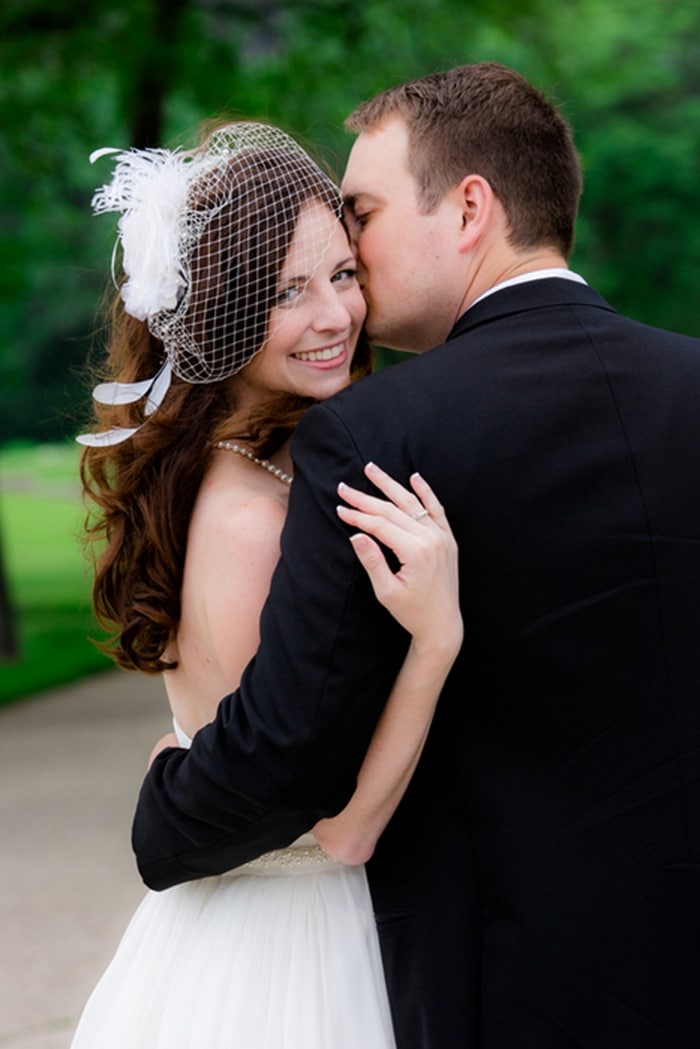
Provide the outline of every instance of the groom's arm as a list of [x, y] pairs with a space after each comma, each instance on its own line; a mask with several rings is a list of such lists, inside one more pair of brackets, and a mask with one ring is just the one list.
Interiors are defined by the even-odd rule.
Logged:
[[133, 843], [143, 880], [154, 889], [231, 869], [272, 848], [286, 845], [320, 818], [341, 810], [354, 790], [356, 774], [406, 648], [407, 638], [375, 600], [348, 540], [349, 532], [336, 516], [337, 486], [341, 480], [366, 489], [362, 455], [333, 409], [325, 404], [312, 409], [302, 421], [294, 441], [295, 474], [287, 522], [282, 537], [282, 555], [261, 620], [261, 641], [258, 653], [244, 673], [240, 688], [222, 701], [215, 721], [197, 734], [190, 751], [168, 750], [157, 757], [143, 784], [134, 821]]

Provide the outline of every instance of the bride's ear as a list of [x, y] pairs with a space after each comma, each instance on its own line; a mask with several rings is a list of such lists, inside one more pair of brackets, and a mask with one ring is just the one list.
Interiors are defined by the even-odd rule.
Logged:
[[483, 176], [472, 174], [465, 177], [455, 189], [459, 206], [459, 251], [469, 251], [479, 239], [483, 237], [491, 224], [494, 208], [495, 197], [489, 182]]

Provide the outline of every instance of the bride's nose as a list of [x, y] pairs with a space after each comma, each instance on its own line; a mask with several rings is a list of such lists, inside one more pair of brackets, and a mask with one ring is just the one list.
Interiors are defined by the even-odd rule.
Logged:
[[352, 315], [342, 296], [331, 284], [326, 291], [319, 298], [316, 303], [317, 309], [312, 327], [318, 331], [345, 331], [352, 325]]

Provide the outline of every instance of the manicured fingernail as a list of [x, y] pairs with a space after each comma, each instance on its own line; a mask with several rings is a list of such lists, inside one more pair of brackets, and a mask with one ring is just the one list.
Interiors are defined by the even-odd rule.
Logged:
[[375, 471], [377, 468], [376, 464], [372, 461], [371, 461], [366, 464], [365, 469], [369, 471]]
[[338, 492], [339, 492], [348, 487], [346, 483], [341, 481], [338, 485], [337, 488]]

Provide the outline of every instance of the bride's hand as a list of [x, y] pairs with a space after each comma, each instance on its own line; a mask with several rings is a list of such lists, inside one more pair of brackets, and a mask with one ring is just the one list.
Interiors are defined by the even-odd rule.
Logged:
[[[365, 474], [375, 487], [387, 497], [382, 499], [341, 483], [337, 492], [349, 506], [338, 506], [337, 513], [343, 521], [359, 530], [351, 539], [356, 555], [367, 572], [377, 598], [412, 636], [414, 643], [457, 651], [461, 645], [463, 630], [458, 597], [458, 548], [442, 507], [428, 483], [417, 473], [410, 478], [411, 490], [407, 489], [374, 464], [365, 467]], [[391, 570], [378, 543], [393, 550], [401, 566], [396, 573]]]

